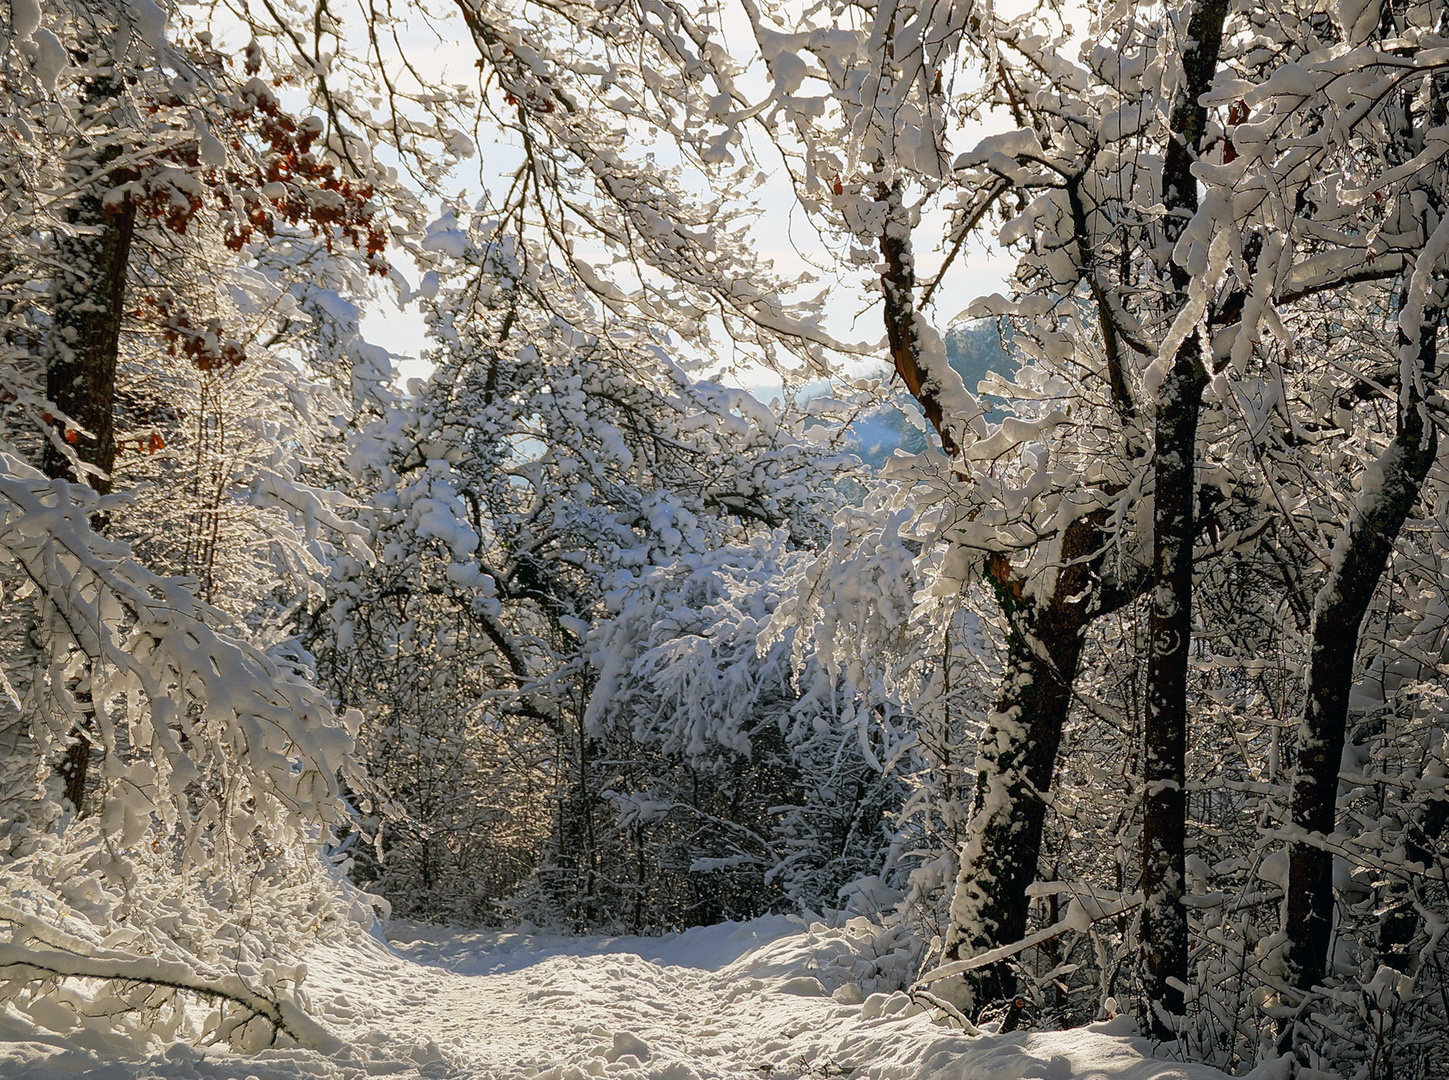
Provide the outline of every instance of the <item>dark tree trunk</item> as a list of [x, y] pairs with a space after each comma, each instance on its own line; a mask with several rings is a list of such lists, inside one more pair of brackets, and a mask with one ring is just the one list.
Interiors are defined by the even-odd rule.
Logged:
[[[945, 955], [959, 960], [1012, 943], [1024, 937], [1030, 901], [1028, 890], [1036, 878], [1049, 793], [1087, 630], [1095, 619], [1122, 606], [1137, 594], [1137, 588], [1117, 589], [1106, 598], [1098, 578], [1108, 540], [1102, 514], [1094, 514], [1070, 524], [1063, 539], [1061, 567], [1050, 598], [1040, 602], [1024, 594], [1025, 581], [1005, 557], [987, 557], [987, 569], [1008, 627], [1006, 664], [1000, 694], [979, 744], [975, 794], [952, 901]], [[915, 298], [914, 258], [899, 184], [880, 191], [887, 208], [887, 225], [880, 238], [885, 324], [893, 365], [933, 426], [948, 456], [958, 452], [955, 424], [972, 418], [947, 416], [932, 373], [921, 365]], [[968, 1010], [1015, 994], [1016, 980], [1011, 963], [1004, 961], [969, 973], [964, 982]], [[1131, 415], [1130, 401], [1124, 388], [1118, 403]]]
[[[98, 177], [66, 213], [72, 230], [57, 241], [57, 271], [52, 286], [52, 322], [45, 346], [46, 396], [63, 416], [55, 421], [53, 436], [71, 445], [78, 460], [99, 472], [86, 471], [79, 477], [103, 495], [110, 490], [115, 457], [114, 412], [117, 366], [129, 260], [136, 215], [135, 204], [128, 198], [108, 206], [105, 194], [128, 177], [105, 168], [121, 154], [119, 144], [104, 145], [94, 160]], [[85, 732], [78, 729], [59, 769], [65, 781], [65, 796], [79, 812], [83, 812], [92, 751]], [[91, 82], [84, 100], [103, 126], [121, 90], [113, 77], [97, 77]], [[42, 467], [49, 477], [77, 479], [71, 460], [53, 442], [45, 444]], [[85, 705], [90, 696], [82, 690], [76, 696]]]
[[[1037, 603], [1023, 595], [1022, 583], [1005, 558], [990, 558], [988, 566], [1008, 628], [1006, 661], [1001, 692], [980, 741], [975, 795], [951, 906], [951, 920], [945, 947], [947, 956], [964, 957], [1018, 940], [1024, 933], [1028, 903], [1027, 888], [1035, 879], [1045, 813], [1044, 794], [1049, 788], [1081, 650], [1084, 621], [1076, 625], [1041, 618]], [[880, 190], [888, 217], [880, 238], [885, 327], [893, 365], [939, 436], [944, 452], [954, 456], [958, 447], [952, 421], [964, 418], [947, 417], [931, 373], [922, 365], [914, 295], [916, 283], [910, 229], [902, 203], [900, 183]], [[1015, 993], [1016, 979], [1005, 961], [968, 974], [964, 987], [971, 1000], [961, 1002], [968, 1010]], [[1081, 575], [1071, 569], [1063, 573], [1075, 579]]]
[[[1384, 573], [1403, 524], [1418, 497], [1437, 451], [1436, 429], [1426, 419], [1417, 379], [1405, 379], [1400, 387], [1395, 437], [1377, 463], [1378, 484], [1371, 488], [1367, 482], [1352, 516], [1336, 546], [1334, 566], [1314, 605], [1305, 711], [1299, 726], [1292, 789], [1291, 822], [1299, 839], [1290, 846], [1285, 921], [1288, 942], [1285, 954], [1290, 985], [1304, 995], [1326, 978], [1335, 904], [1332, 883], [1332, 858], [1326, 842], [1336, 825], [1338, 779], [1361, 624]], [[1400, 349], [1413, 349], [1412, 364], [1428, 379], [1435, 367], [1440, 310], [1428, 311], [1416, 345], [1401, 337]], [[1284, 1030], [1285, 1039], [1291, 1039], [1291, 1027]]]
[[[1201, 342], [1195, 330], [1177, 349], [1161, 386], [1153, 450], [1154, 494], [1153, 586], [1148, 622], [1147, 708], [1143, 762], [1142, 890], [1145, 898], [1141, 933], [1147, 1019], [1154, 1037], [1172, 1039], [1184, 1007], [1188, 949], [1187, 914], [1182, 902], [1186, 834], [1185, 753], [1187, 738], [1187, 687], [1192, 627], [1193, 547], [1196, 531], [1195, 461], [1198, 421], [1206, 375]], [[1167, 244], [1175, 243], [1198, 206], [1197, 181], [1191, 170], [1205, 138], [1207, 111], [1199, 99], [1210, 89], [1217, 66], [1229, 0], [1197, 0], [1189, 21], [1183, 53], [1184, 84], [1173, 114], [1163, 173], [1164, 230]], [[1185, 268], [1171, 264], [1172, 284], [1181, 304], [1192, 283]]]
[[[1437, 429], [1427, 418], [1424, 397], [1436, 368], [1439, 324], [1445, 313], [1442, 277], [1432, 278], [1415, 338], [1406, 333], [1403, 320], [1410, 307], [1410, 275], [1406, 275], [1398, 307], [1400, 373], [1394, 438], [1366, 477], [1351, 518], [1337, 541], [1332, 568], [1314, 603], [1305, 709], [1298, 730], [1290, 815], [1296, 841], [1290, 845], [1287, 890], [1284, 907], [1287, 979], [1302, 1007], [1310, 991], [1328, 975], [1335, 905], [1332, 881], [1332, 856], [1326, 840], [1336, 827], [1338, 780], [1345, 738], [1349, 697], [1362, 622], [1388, 564], [1403, 525], [1418, 498], [1437, 453]], [[1416, 919], [1401, 906], [1388, 912], [1381, 926], [1381, 944], [1391, 957], [1411, 942]], [[1443, 85], [1437, 78], [1430, 81], [1426, 127], [1441, 127], [1449, 118]], [[1436, 834], [1442, 828], [1441, 803], [1433, 803], [1425, 823]], [[1284, 1049], [1293, 1041], [1294, 1024], [1284, 1022], [1280, 1035]], [[1442, 199], [1427, 191], [1436, 213], [1444, 214]], [[1426, 236], [1435, 223], [1426, 216], [1421, 223]], [[1412, 103], [1405, 101], [1406, 116], [1414, 116]]]
[[[1025, 935], [1029, 905], [1028, 887], [1036, 880], [1046, 809], [1045, 795], [1050, 789], [1089, 617], [1064, 617], [1059, 603], [1040, 607], [1022, 595], [1022, 584], [1002, 558], [993, 567], [993, 584], [1008, 624], [1007, 653], [1000, 694], [979, 743], [978, 770], [972, 810], [951, 908], [951, 927], [946, 949], [960, 960], [1019, 940]], [[1005, 960], [967, 973], [972, 1008], [1015, 995], [1018, 983], [1010, 963]]]
[[[57, 241], [57, 272], [52, 285], [52, 323], [45, 347], [47, 398], [81, 429], [70, 441], [78, 460], [101, 471], [84, 477], [98, 492], [107, 493], [116, 456], [113, 418], [119, 345], [136, 208], [130, 197], [108, 204], [107, 192], [132, 177], [128, 171], [106, 168], [121, 155], [121, 145], [113, 141], [102, 146], [85, 168], [97, 177], [66, 212], [72, 230]], [[98, 76], [90, 82], [84, 99], [94, 125], [105, 126], [122, 90], [113, 76]], [[72, 474], [71, 462], [54, 444], [46, 444], [43, 467], [49, 476], [64, 477]], [[57, 434], [64, 440], [67, 433], [57, 420]]]
[[[116, 454], [113, 414], [120, 329], [123, 319], [127, 270], [136, 208], [128, 199], [115, 209], [105, 209], [99, 196], [86, 195], [70, 215], [70, 221], [88, 231], [64, 238], [59, 245], [59, 266], [54, 288], [54, 320], [46, 353], [47, 398], [67, 417], [84, 430], [71, 441], [77, 457], [103, 474], [87, 473], [84, 479], [101, 494], [109, 491]], [[47, 443], [43, 469], [52, 477], [74, 476], [70, 461], [56, 446]], [[63, 439], [66, 433], [57, 424], [57, 431]]]
[[1141, 932], [1149, 1025], [1157, 1038], [1173, 1038], [1176, 1018], [1183, 1014], [1187, 970], [1188, 932], [1186, 910], [1182, 904], [1186, 832], [1185, 757], [1187, 733], [1187, 686], [1192, 624], [1193, 544], [1196, 530], [1194, 473], [1196, 434], [1202, 385], [1197, 339], [1182, 347], [1164, 384], [1154, 447], [1155, 479], [1153, 573], [1154, 587], [1149, 614], [1146, 719], [1143, 761], [1142, 890], [1145, 896]]

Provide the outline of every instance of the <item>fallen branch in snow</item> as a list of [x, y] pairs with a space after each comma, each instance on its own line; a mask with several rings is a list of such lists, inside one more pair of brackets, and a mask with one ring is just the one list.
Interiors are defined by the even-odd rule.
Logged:
[[927, 1007], [940, 1010], [959, 1024], [964, 1034], [974, 1037], [985, 1033], [974, 1025], [966, 1015], [954, 1005], [917, 985], [908, 990], [908, 995], [912, 1001]]
[[253, 990], [236, 974], [205, 978], [185, 963], [156, 957], [134, 956], [109, 950], [98, 952], [79, 952], [50, 948], [39, 949], [15, 944], [0, 944], [0, 970], [20, 969], [34, 973], [33, 978], [82, 978], [150, 985], [193, 993], [210, 1000], [222, 999], [240, 1006], [252, 1014], [241, 1024], [233, 1025], [233, 1031], [259, 1017], [271, 1025], [274, 1035], [281, 1031], [300, 1043], [328, 1053], [337, 1051], [343, 1044], [292, 1002], [279, 998], [272, 998]]
[[1012, 957], [1032, 947], [1074, 931], [1083, 931], [1095, 923], [1120, 915], [1144, 902], [1142, 894], [1135, 893], [1107, 902], [1099, 902], [1092, 898], [1079, 896], [1073, 899], [1063, 919], [1016, 942], [981, 953], [966, 959], [942, 965], [925, 973], [917, 980], [914, 989]]

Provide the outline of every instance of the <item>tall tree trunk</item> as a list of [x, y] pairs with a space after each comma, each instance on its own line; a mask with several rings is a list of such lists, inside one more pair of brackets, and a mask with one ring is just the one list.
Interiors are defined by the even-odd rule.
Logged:
[[[1114, 599], [1106, 599], [1098, 578], [1106, 546], [1105, 515], [1097, 512], [1070, 524], [1062, 541], [1062, 562], [1051, 596], [1039, 601], [1025, 594], [1025, 580], [1004, 557], [987, 557], [987, 569], [1008, 627], [1006, 663], [1001, 688], [987, 727], [979, 741], [975, 794], [953, 894], [945, 954], [958, 960], [1017, 941], [1025, 934], [1030, 885], [1035, 881], [1050, 788], [1087, 630], [1095, 619], [1122, 606], [1138, 593], [1136, 588], [1114, 590]], [[888, 220], [880, 240], [885, 322], [893, 365], [935, 429], [948, 456], [958, 450], [955, 424], [971, 419], [950, 415], [943, 403], [938, 373], [923, 361], [914, 301], [915, 279], [909, 227], [899, 184], [881, 190]], [[958, 991], [965, 991], [961, 1004], [969, 1010], [1016, 993], [1016, 978], [1010, 963], [1005, 961], [969, 973]]]
[[[1024, 594], [1024, 583], [1003, 556], [988, 558], [988, 571], [1008, 626], [1007, 653], [999, 696], [979, 743], [975, 794], [952, 899], [946, 954], [960, 960], [1020, 940], [1026, 932], [1030, 885], [1036, 880], [1047, 802], [1087, 629], [1100, 614], [1092, 584], [1098, 559], [1091, 558], [1104, 539], [1096, 522], [1081, 519], [1070, 527], [1063, 547], [1064, 566], [1049, 600], [1039, 605]], [[1016, 994], [1017, 980], [1009, 960], [967, 973], [963, 1006], [970, 1009]]]
[[[46, 396], [81, 432], [57, 418], [54, 436], [71, 444], [79, 461], [99, 471], [87, 471], [80, 477], [101, 493], [109, 492], [116, 453], [114, 426], [117, 360], [136, 207], [129, 198], [108, 206], [105, 194], [127, 177], [105, 167], [120, 157], [121, 147], [115, 141], [103, 146], [89, 165], [97, 176], [66, 213], [70, 230], [57, 241], [57, 271], [52, 286], [52, 322], [45, 346]], [[65, 780], [65, 796], [79, 812], [83, 812], [92, 749], [84, 731], [78, 729], [59, 769]], [[84, 98], [94, 126], [105, 127], [122, 91], [114, 75], [92, 78]], [[43, 469], [52, 478], [74, 478], [73, 464], [62, 450], [49, 441], [44, 449]], [[76, 693], [83, 706], [88, 700], [87, 690]]]
[[[1419, 266], [1417, 260], [1407, 269], [1398, 307], [1399, 384], [1394, 438], [1366, 473], [1353, 513], [1336, 543], [1330, 573], [1314, 601], [1305, 707], [1297, 732], [1290, 815], [1293, 831], [1284, 912], [1286, 976], [1301, 1005], [1328, 973], [1335, 905], [1332, 881], [1332, 856], [1327, 839], [1336, 827], [1338, 779], [1346, 731], [1349, 697], [1362, 622], [1393, 552], [1400, 531], [1419, 495], [1437, 454], [1437, 428], [1427, 419], [1425, 399], [1436, 368], [1440, 321], [1445, 315], [1444, 282], [1438, 265]], [[1449, 105], [1441, 77], [1430, 79], [1425, 128], [1437, 128], [1449, 121]], [[1428, 250], [1430, 234], [1442, 226], [1445, 210], [1442, 192], [1425, 191], [1430, 209], [1421, 220]], [[1406, 946], [1404, 912], [1390, 912], [1381, 927], [1387, 948]], [[1284, 1022], [1280, 1040], [1285, 1049], [1293, 1041], [1294, 1025]], [[1443, 826], [1436, 802], [1427, 823], [1436, 831]], [[1404, 101], [1405, 117], [1415, 116], [1411, 101]]]
[[[1332, 883], [1332, 856], [1327, 839], [1336, 826], [1338, 780], [1361, 624], [1385, 570], [1402, 527], [1420, 493], [1437, 451], [1437, 430], [1426, 420], [1422, 386], [1434, 371], [1441, 308], [1426, 311], [1415, 344], [1400, 331], [1400, 347], [1404, 352], [1395, 437], [1367, 473], [1351, 519], [1336, 543], [1333, 567], [1314, 602], [1304, 714], [1298, 726], [1290, 818], [1296, 840], [1290, 846], [1284, 929], [1288, 939], [1285, 951], [1289, 984], [1303, 997], [1326, 977], [1335, 905]], [[1284, 1042], [1291, 1041], [1291, 1026], [1285, 1026]]]
[[1174, 1038], [1177, 1018], [1183, 1014], [1187, 967], [1188, 935], [1186, 910], [1183, 905], [1186, 824], [1185, 759], [1187, 732], [1187, 682], [1192, 623], [1193, 544], [1196, 530], [1194, 473], [1196, 434], [1202, 385], [1199, 348], [1183, 345], [1163, 386], [1155, 440], [1153, 590], [1148, 623], [1147, 707], [1143, 761], [1142, 888], [1145, 897], [1141, 933], [1149, 1025], [1156, 1037]]
[[[1141, 932], [1147, 1019], [1153, 1035], [1165, 1039], [1174, 1037], [1187, 983], [1188, 925], [1183, 902], [1186, 821], [1185, 756], [1187, 737], [1187, 687], [1192, 627], [1193, 547], [1196, 531], [1195, 461], [1198, 420], [1206, 377], [1201, 341], [1195, 329], [1177, 349], [1161, 386], [1153, 449], [1154, 493], [1153, 585], [1148, 623], [1147, 708], [1143, 762], [1142, 890], [1145, 898]], [[1166, 242], [1173, 244], [1198, 206], [1197, 181], [1191, 169], [1205, 138], [1207, 111], [1199, 100], [1210, 88], [1217, 66], [1229, 0], [1200, 0], [1193, 7], [1183, 48], [1184, 86], [1173, 114], [1163, 173]], [[1172, 284], [1181, 304], [1192, 285], [1186, 269], [1171, 263]]]

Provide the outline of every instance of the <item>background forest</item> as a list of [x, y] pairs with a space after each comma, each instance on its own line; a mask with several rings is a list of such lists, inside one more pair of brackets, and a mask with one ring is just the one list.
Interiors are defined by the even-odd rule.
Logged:
[[[364, 3], [300, 0], [9, 0], [0, 29], [0, 1003], [44, 1026], [60, 1003], [109, 1031], [260, 1045], [321, 1037], [299, 994], [308, 942], [369, 924], [375, 913], [638, 934], [781, 911], [870, 914], [914, 950], [916, 998], [959, 1020], [1061, 1027], [1128, 1012], [1171, 1054], [1237, 1071], [1282, 1054], [1346, 1077], [1449, 1076], [1449, 780], [1445, 749], [1449, 531], [1440, 340], [1449, 305], [1449, 6], [1436, 0], [1108, 3], [1091, 10], [915, 0]], [[361, 324], [388, 302], [422, 314], [424, 375], [406, 381]], [[1000, 290], [977, 298], [969, 268], [987, 247], [1010, 267]], [[439, 80], [430, 49], [466, 55], [467, 84]], [[762, 239], [782, 213], [801, 254], [789, 260]]]

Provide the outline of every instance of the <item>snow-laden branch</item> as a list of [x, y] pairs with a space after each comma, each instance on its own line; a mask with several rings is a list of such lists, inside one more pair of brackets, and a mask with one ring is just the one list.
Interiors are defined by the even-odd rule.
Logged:
[[1069, 933], [1084, 931], [1094, 924], [1121, 915], [1143, 903], [1142, 893], [1134, 893], [1112, 901], [1098, 902], [1089, 898], [1077, 897], [1072, 900], [1065, 918], [1039, 930], [1016, 942], [983, 952], [965, 959], [939, 966], [923, 974], [917, 981], [917, 985], [923, 986], [987, 966], [1017, 955], [1024, 951]]
[[247, 1009], [252, 1017], [264, 1020], [275, 1030], [324, 1052], [336, 1052], [342, 1044], [289, 999], [268, 997], [247, 987], [240, 977], [234, 974], [200, 975], [184, 962], [145, 956], [132, 956], [111, 950], [81, 953], [0, 943], [0, 969], [8, 979], [31, 979], [52, 977], [94, 979], [151, 985], [193, 993], [208, 999], [223, 999]]
[[[22, 569], [40, 606], [42, 634], [49, 646], [44, 687], [32, 725], [41, 751], [76, 732], [103, 751], [102, 778], [107, 787], [100, 825], [126, 845], [135, 844], [150, 826], [153, 813], [167, 826], [223, 827], [238, 841], [263, 825], [275, 836], [298, 836], [310, 823], [341, 820], [339, 773], [350, 769], [352, 738], [323, 695], [298, 672], [220, 628], [224, 616], [196, 599], [181, 580], [158, 576], [137, 563], [127, 546], [99, 535], [89, 519], [115, 502], [79, 485], [48, 479], [10, 454], [0, 453], [0, 551]], [[196, 781], [207, 782], [215, 798], [191, 813], [185, 792]]]

